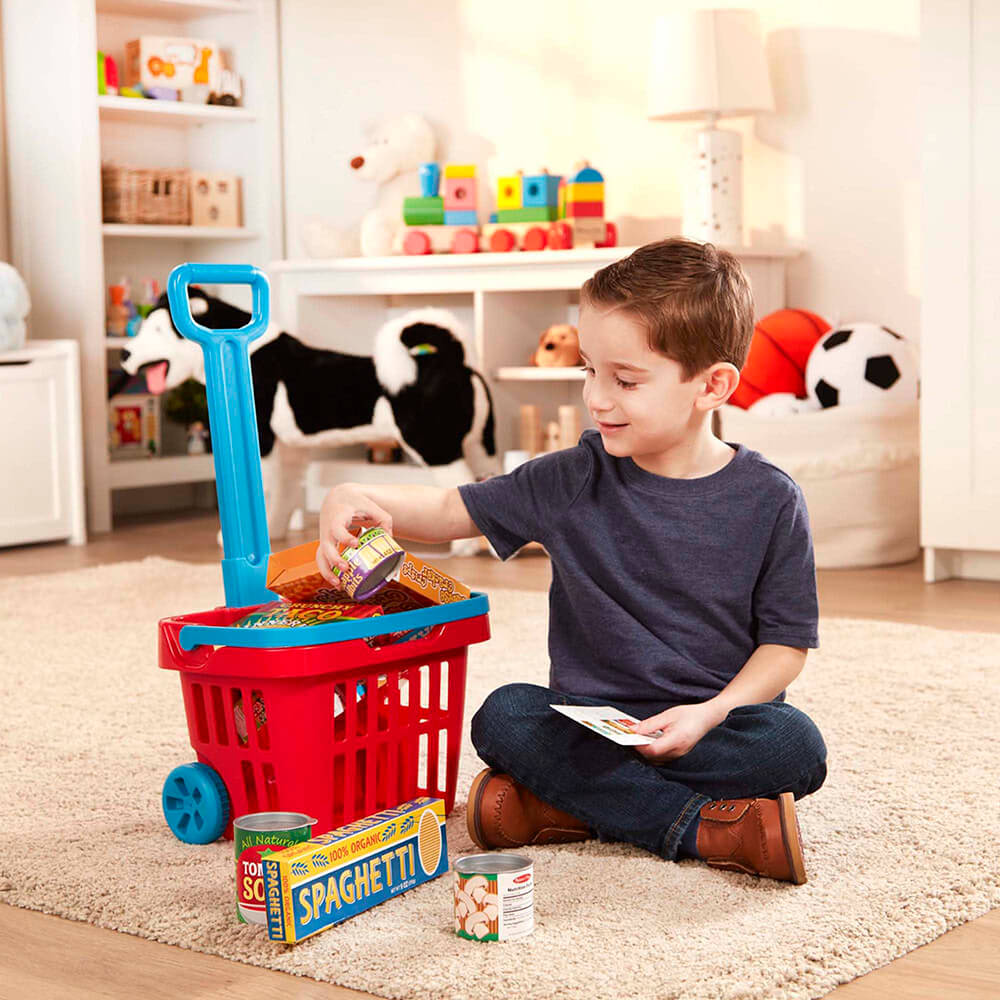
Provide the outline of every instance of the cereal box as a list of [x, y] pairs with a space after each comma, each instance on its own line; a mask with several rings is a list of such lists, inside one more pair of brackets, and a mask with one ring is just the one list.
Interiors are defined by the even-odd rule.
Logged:
[[263, 858], [268, 937], [293, 944], [449, 871], [443, 800], [421, 796], [392, 809], [388, 809]]
[[380, 616], [383, 612], [380, 604], [360, 604], [352, 602], [334, 603], [298, 603], [283, 601], [275, 601], [263, 605], [234, 623], [234, 627], [264, 628], [308, 626], [346, 620], [355, 620], [369, 617]]

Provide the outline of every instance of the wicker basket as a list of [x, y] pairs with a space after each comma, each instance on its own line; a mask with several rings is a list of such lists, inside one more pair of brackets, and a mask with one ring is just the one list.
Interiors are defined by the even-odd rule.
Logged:
[[190, 225], [189, 169], [135, 168], [109, 164], [102, 164], [102, 179], [103, 222], [110, 223]]

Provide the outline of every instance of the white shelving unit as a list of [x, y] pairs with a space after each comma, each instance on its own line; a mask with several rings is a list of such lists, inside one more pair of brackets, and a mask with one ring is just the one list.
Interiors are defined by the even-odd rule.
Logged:
[[[3, 0], [3, 69], [6, 94], [13, 264], [23, 273], [32, 297], [31, 334], [35, 339], [70, 338], [80, 345], [88, 519], [92, 532], [111, 529], [113, 490], [213, 480], [212, 457], [181, 455], [121, 462], [110, 462], [107, 447], [107, 371], [128, 341], [104, 336], [107, 286], [125, 275], [138, 291], [142, 278], [153, 277], [163, 286], [171, 267], [186, 260], [250, 262], [262, 266], [283, 253], [277, 0], [12, 0]], [[126, 42], [143, 34], [201, 37], [216, 40], [244, 81], [244, 107], [234, 108], [97, 95], [96, 54], [98, 48], [115, 57], [121, 72]], [[243, 228], [106, 224], [101, 221], [101, 161], [137, 166], [184, 167], [231, 172], [243, 178]], [[41, 72], [32, 39], [45, 39], [46, 58], [59, 72]]]
[[[490, 385], [496, 416], [497, 445], [500, 452], [517, 447], [519, 405], [540, 404], [543, 422], [556, 419], [559, 404], [578, 404], [583, 428], [592, 425], [580, 402], [582, 370], [574, 368], [539, 368], [527, 366], [542, 331], [554, 323], [578, 321], [579, 287], [595, 270], [630, 253], [634, 247], [495, 254], [447, 255], [329, 260], [290, 260], [272, 262], [272, 313], [285, 329], [295, 331], [311, 344], [357, 353], [369, 352], [374, 333], [388, 317], [430, 304], [451, 310], [472, 335], [479, 364]], [[785, 305], [785, 266], [799, 251], [788, 249], [730, 248], [741, 260], [753, 287], [758, 316], [766, 314]], [[357, 475], [360, 467], [349, 462], [322, 462], [324, 475]], [[371, 475], [393, 476], [404, 482], [412, 473], [403, 466], [373, 466]], [[306, 478], [315, 487], [316, 468]]]

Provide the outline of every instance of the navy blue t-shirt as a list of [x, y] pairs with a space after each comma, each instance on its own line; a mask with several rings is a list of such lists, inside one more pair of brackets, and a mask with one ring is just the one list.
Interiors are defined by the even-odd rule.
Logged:
[[812, 543], [804, 497], [794, 480], [758, 453], [739, 444], [727, 465], [711, 475], [690, 479], [667, 478], [644, 470], [631, 459], [608, 455], [597, 430], [586, 430], [577, 446], [534, 458], [508, 474], [458, 488], [471, 517], [504, 561], [532, 539], [546, 547], [552, 562], [549, 639], [550, 685], [556, 691], [600, 698], [617, 705], [660, 708], [706, 700], [725, 688], [760, 644], [772, 643], [804, 648], [818, 646], [818, 608]]

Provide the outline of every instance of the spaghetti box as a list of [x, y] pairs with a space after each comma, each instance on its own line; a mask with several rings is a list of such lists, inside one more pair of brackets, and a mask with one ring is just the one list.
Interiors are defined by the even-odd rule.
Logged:
[[[344, 592], [332, 587], [321, 575], [315, 563], [318, 540], [270, 554], [266, 585], [268, 589], [291, 601], [300, 602], [325, 601], [344, 601]], [[467, 599], [471, 596], [469, 588], [418, 557], [406, 552], [402, 562], [390, 579], [410, 593], [437, 605]], [[380, 602], [381, 593], [376, 593], [371, 600]]]
[[263, 858], [266, 913], [269, 939], [292, 943], [300, 941], [449, 871], [443, 800], [422, 796]]

